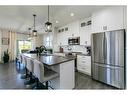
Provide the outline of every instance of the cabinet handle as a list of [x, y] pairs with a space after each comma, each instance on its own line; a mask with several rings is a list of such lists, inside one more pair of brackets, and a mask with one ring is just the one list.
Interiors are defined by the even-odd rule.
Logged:
[[86, 61], [81, 61], [84, 63], [86, 63]]
[[82, 69], [87, 69], [84, 67], [82, 67]]
[[81, 59], [84, 61], [86, 61], [86, 59]]

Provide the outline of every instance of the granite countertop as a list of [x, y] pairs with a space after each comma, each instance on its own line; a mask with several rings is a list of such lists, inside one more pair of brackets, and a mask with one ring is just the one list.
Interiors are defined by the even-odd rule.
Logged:
[[24, 53], [26, 54], [22, 54], [24, 55], [31, 58], [36, 59], [45, 64], [46, 65], [51, 66], [60, 64], [66, 62], [70, 61], [75, 59], [75, 57], [65, 57], [53, 55], [52, 54], [50, 55], [39, 55], [37, 57], [37, 54]]
[[69, 52], [64, 52], [56, 51], [53, 53], [64, 53], [65, 54]]

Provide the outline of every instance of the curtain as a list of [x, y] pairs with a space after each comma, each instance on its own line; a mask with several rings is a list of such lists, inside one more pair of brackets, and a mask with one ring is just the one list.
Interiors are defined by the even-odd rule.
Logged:
[[9, 52], [10, 60], [11, 61], [15, 60], [16, 56], [16, 32], [9, 31], [9, 50], [8, 48]]

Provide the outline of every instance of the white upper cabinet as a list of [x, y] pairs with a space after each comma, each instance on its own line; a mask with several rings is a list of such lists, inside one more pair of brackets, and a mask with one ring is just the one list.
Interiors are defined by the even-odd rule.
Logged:
[[109, 7], [98, 11], [92, 14], [92, 30], [93, 34], [95, 32], [101, 32], [115, 30], [119, 29], [123, 29], [124, 28], [123, 23], [124, 8], [124, 7], [119, 6], [121, 7], [117, 7], [113, 6], [115, 7]]
[[69, 37], [79, 37], [80, 36], [79, 33], [79, 21], [76, 21], [70, 24], [69, 25], [69, 30], [70, 34], [69, 32]]
[[58, 33], [57, 34], [57, 44], [60, 45], [67, 45], [68, 44], [67, 37], [67, 33], [65, 33], [69, 31], [64, 32], [66, 31]]
[[87, 25], [81, 26], [81, 24], [85, 23], [86, 25], [88, 21], [91, 21], [91, 18], [86, 18], [88, 19], [81, 20], [79, 24], [80, 24], [80, 29], [79, 27], [80, 35], [80, 45], [86, 45], [90, 46], [91, 44], [91, 25]]
[[81, 35], [80, 36], [80, 45], [86, 45], [90, 46], [91, 44], [91, 25], [87, 26], [80, 30]]
[[[73, 22], [69, 24], [68, 24], [65, 26], [59, 28], [57, 34], [57, 44], [60, 45], [60, 44], [63, 45], [68, 45], [68, 38], [71, 37], [79, 37], [80, 36], [79, 33], [79, 21], [74, 21], [76, 22]], [[67, 30], [65, 29], [68, 28]], [[59, 31], [60, 29], [60, 33]]]

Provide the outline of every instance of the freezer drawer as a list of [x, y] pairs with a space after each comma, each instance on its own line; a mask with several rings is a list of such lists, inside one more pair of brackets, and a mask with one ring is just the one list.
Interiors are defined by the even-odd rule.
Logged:
[[124, 68], [122, 67], [116, 67], [105, 65], [93, 63], [92, 68], [92, 75], [93, 79], [98, 80], [105, 83], [113, 86], [119, 88], [124, 88], [125, 87], [124, 84]]

